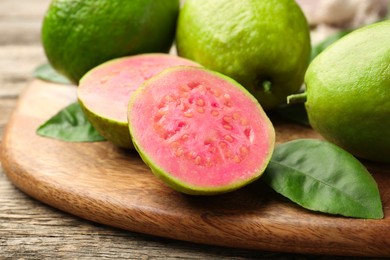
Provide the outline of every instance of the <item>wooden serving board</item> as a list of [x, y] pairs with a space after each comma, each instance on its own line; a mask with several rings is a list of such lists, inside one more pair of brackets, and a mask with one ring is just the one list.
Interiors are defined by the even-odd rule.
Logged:
[[[143, 163], [136, 152], [120, 150], [107, 142], [85, 143], [69, 143], [38, 136], [34, 133], [38, 126], [68, 104], [76, 100], [76, 87], [52, 84], [35, 79], [21, 97], [5, 131], [1, 148], [2, 165], [9, 178], [18, 188], [36, 199], [54, 207], [86, 219], [127, 230], [192, 242], [233, 247], [283, 252], [337, 255], [390, 256], [390, 165], [366, 164], [378, 183], [384, 208], [385, 218], [381, 220], [368, 220], [348, 218], [318, 213], [306, 210], [275, 193], [260, 180], [242, 189], [228, 194], [210, 197], [198, 197], [181, 194], [169, 188], [153, 175]], [[299, 138], [320, 138], [312, 129], [279, 120], [274, 121], [277, 132], [277, 143]]]

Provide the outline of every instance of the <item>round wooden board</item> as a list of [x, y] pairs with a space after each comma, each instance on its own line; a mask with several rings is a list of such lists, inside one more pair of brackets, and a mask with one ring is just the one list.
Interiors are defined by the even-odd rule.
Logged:
[[[190, 196], [173, 191], [156, 178], [143, 163], [136, 152], [120, 150], [106, 142], [86, 143], [69, 143], [38, 136], [35, 132], [37, 127], [65, 106], [76, 100], [76, 88], [71, 86], [59, 85], [34, 80], [21, 97], [5, 131], [1, 151], [2, 165], [9, 179], [20, 189], [34, 198], [54, 207], [86, 219], [127, 230], [193, 242], [233, 247], [283, 252], [336, 255], [381, 256], [390, 256], [390, 176], [390, 165], [366, 164], [378, 183], [384, 208], [385, 218], [380, 220], [368, 220], [347, 218], [318, 213], [306, 210], [275, 193], [260, 180], [242, 189], [228, 194], [210, 197]], [[299, 138], [320, 138], [309, 128], [276, 119], [277, 143]]]

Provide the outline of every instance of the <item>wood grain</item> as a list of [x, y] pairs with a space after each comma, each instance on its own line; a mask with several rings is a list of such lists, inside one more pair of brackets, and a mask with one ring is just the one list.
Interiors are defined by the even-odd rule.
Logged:
[[[9, 178], [17, 187], [33, 197], [54, 207], [85, 219], [127, 230], [158, 236], [199, 243], [249, 249], [297, 253], [367, 256], [390, 256], [390, 238], [386, 232], [390, 227], [390, 190], [389, 167], [384, 165], [367, 164], [379, 184], [386, 218], [382, 220], [364, 220], [338, 217], [306, 211], [276, 194], [259, 181], [233, 193], [211, 197], [194, 197], [181, 194], [170, 189], [154, 177], [135, 152], [131, 152], [120, 150], [106, 142], [92, 143], [68, 143], [36, 136], [35, 128], [64, 106], [75, 100], [75, 91], [73, 87], [56, 85], [34, 80], [21, 97], [5, 131], [2, 147], [2, 155], [3, 167]], [[320, 138], [310, 129], [276, 119], [277, 141], [281, 142], [302, 137]]]
[[[227, 248], [196, 244], [140, 234], [113, 228], [85, 220], [48, 206], [24, 194], [11, 183], [5, 174], [0, 162], [0, 259], [126, 259], [277, 259], [296, 258], [293, 254], [272, 253], [264, 251]], [[46, 61], [40, 42], [40, 27], [43, 14], [51, 0], [0, 0], [0, 147], [4, 129], [17, 102], [19, 95], [33, 78], [32, 71], [39, 65]], [[310, 259], [312, 256], [298, 256], [302, 259]], [[334, 259], [324, 255], [320, 259]]]

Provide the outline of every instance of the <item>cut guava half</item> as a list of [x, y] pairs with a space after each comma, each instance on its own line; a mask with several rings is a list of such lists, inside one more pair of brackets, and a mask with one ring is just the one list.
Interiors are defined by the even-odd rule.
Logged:
[[79, 84], [77, 93], [79, 102], [88, 119], [97, 131], [105, 138], [117, 146], [124, 148], [133, 148], [128, 128], [127, 113], [128, 102], [132, 93], [146, 80], [165, 69], [174, 66], [184, 65], [189, 66], [201, 66], [196, 63], [189, 60], [172, 55], [159, 53], [143, 54], [114, 59], [104, 63], [94, 68], [82, 77]]
[[135, 147], [143, 160], [151, 169], [154, 174], [175, 190], [188, 194], [197, 195], [211, 195], [224, 193], [232, 191], [252, 182], [261, 176], [269, 162], [275, 145], [275, 130], [270, 120], [258, 102], [248, 91], [235, 81], [219, 73], [202, 68], [180, 66], [175, 68], [167, 69], [145, 82], [134, 94], [130, 99], [128, 112], [129, 130]]

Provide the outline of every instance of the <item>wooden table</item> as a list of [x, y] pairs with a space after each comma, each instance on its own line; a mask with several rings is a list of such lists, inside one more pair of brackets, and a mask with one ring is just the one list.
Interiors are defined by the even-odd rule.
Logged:
[[[307, 259], [315, 256], [308, 256], [256, 251], [202, 245], [150, 236], [116, 229], [84, 220], [50, 207], [29, 197], [16, 188], [7, 178], [0, 166], [0, 259], [41, 259], [48, 258], [52, 259], [63, 258], [107, 258], [146, 259], [151, 258], [218, 259], [222, 258], [241, 259], [281, 259], [292, 258]], [[40, 29], [42, 16], [50, 0], [0, 0], [0, 136], [2, 136], [9, 117], [16, 104], [19, 95], [33, 78], [32, 73], [35, 67], [46, 61], [40, 42]], [[328, 259], [334, 259], [337, 257], [323, 256], [314, 258]]]

